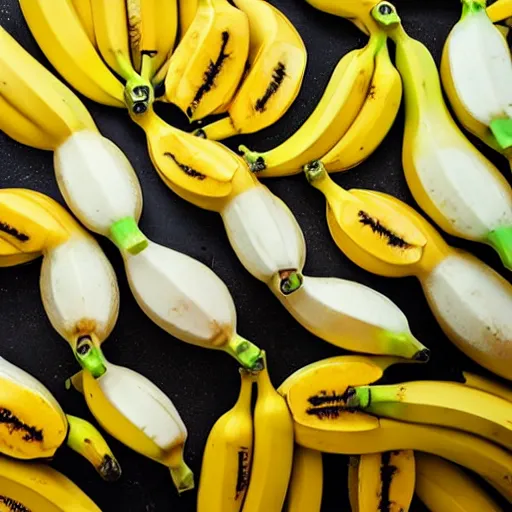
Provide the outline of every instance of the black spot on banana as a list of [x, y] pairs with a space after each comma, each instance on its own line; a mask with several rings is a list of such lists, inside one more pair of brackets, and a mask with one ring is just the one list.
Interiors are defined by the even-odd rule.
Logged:
[[249, 448], [243, 446], [238, 453], [238, 471], [236, 489], [236, 499], [247, 489], [249, 482], [250, 469], [249, 464]]
[[26, 507], [21, 503], [5, 496], [1, 495], [0, 496], [0, 504], [4, 504], [8, 508], [9, 512], [32, 512], [31, 510]]
[[186, 165], [179, 162], [176, 158], [172, 153], [167, 152], [163, 154], [172, 159], [184, 173], [191, 177], [196, 178], [201, 181], [205, 179], [206, 177], [207, 176]]
[[341, 405], [325, 406], [308, 408], [306, 411], [307, 415], [316, 416], [320, 419], [335, 419], [339, 418], [342, 412], [351, 412], [346, 410], [344, 404], [339, 404]]
[[[105, 455], [101, 464], [98, 471], [103, 479], [108, 482], [115, 482], [120, 478], [121, 474], [121, 470], [120, 466], [109, 454]], [[88, 440], [85, 440], [86, 443]]]
[[271, 97], [278, 91], [283, 82], [286, 76], [286, 69], [283, 63], [279, 62], [273, 72], [271, 81], [264, 94], [261, 98], [256, 101], [255, 106], [255, 110], [260, 113], [266, 111], [266, 106]]
[[319, 406], [329, 404], [336, 404], [342, 402], [344, 403], [346, 399], [346, 392], [340, 395], [333, 392], [329, 396], [326, 391], [322, 391], [318, 394], [308, 398], [308, 402], [313, 406]]
[[405, 249], [412, 247], [412, 245], [407, 242], [402, 238], [389, 229], [382, 225], [379, 220], [372, 217], [367, 213], [361, 210], [358, 214], [360, 221], [363, 225], [369, 226], [373, 232], [378, 234], [382, 237], [386, 238], [388, 245]]
[[390, 463], [391, 457], [391, 453], [386, 452], [381, 455], [381, 470], [380, 468], [382, 486], [381, 491], [381, 498], [378, 511], [383, 512], [390, 512], [391, 508], [390, 493], [390, 489], [392, 480], [398, 468]]
[[15, 431], [20, 431], [25, 433], [23, 440], [27, 442], [34, 442], [32, 441], [42, 442], [44, 437], [43, 434], [43, 430], [39, 430], [32, 426], [26, 425], [9, 410], [4, 408], [0, 408], [0, 424], [5, 424], [9, 430], [11, 434]]
[[18, 231], [17, 229], [5, 223], [0, 221], [0, 231], [4, 232], [9, 235], [12, 236], [21, 242], [25, 242], [29, 241], [30, 237], [27, 235]]
[[205, 94], [206, 94], [215, 86], [215, 80], [221, 71], [225, 61], [230, 55], [226, 53], [226, 49], [230, 36], [229, 31], [223, 31], [221, 35], [222, 42], [219, 54], [215, 62], [211, 61], [206, 72], [204, 74], [204, 81], [197, 91], [191, 104], [187, 109], [187, 116], [192, 117], [194, 111], [196, 110]]

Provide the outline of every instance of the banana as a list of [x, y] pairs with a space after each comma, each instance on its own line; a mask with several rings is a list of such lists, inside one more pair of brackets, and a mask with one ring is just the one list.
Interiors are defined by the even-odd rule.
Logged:
[[429, 510], [433, 512], [498, 512], [502, 510], [486, 492], [481, 488], [475, 480], [455, 465], [439, 457], [424, 453], [416, 452], [416, 483], [415, 490], [417, 495]]
[[512, 379], [510, 368], [512, 353], [508, 348], [512, 339], [512, 332], [509, 319], [512, 308], [512, 287], [510, 283], [481, 261], [467, 253], [449, 246], [431, 225], [408, 205], [386, 194], [372, 191], [356, 190], [347, 191], [335, 184], [321, 163], [316, 163], [306, 168], [306, 176], [309, 182], [323, 193], [327, 200], [327, 219], [331, 235], [340, 249], [354, 262], [369, 272], [390, 277], [415, 276], [419, 279], [432, 311], [448, 338], [470, 357], [483, 366], [504, 377]]
[[497, 397], [499, 397], [512, 403], [512, 390], [503, 384], [485, 377], [469, 372], [463, 372], [464, 384], [468, 386], [491, 394]]
[[395, 8], [388, 2], [381, 2], [373, 9], [373, 14], [396, 43], [396, 64], [403, 78], [406, 102], [406, 124], [402, 157], [407, 183], [417, 203], [446, 233], [469, 240], [488, 244], [497, 250], [506, 266], [512, 267], [512, 190], [507, 181], [494, 165], [477, 150], [456, 125], [444, 102], [438, 72], [433, 57], [423, 44], [409, 36], [403, 28]]
[[285, 398], [294, 420], [295, 441], [299, 445], [322, 452], [349, 455], [359, 455], [400, 450], [418, 450], [439, 455], [479, 473], [486, 478], [510, 501], [512, 500], [512, 455], [506, 450], [488, 441], [461, 431], [441, 427], [402, 422], [368, 415], [357, 410], [347, 410], [348, 387], [364, 384], [351, 384], [351, 382], [370, 384], [379, 374], [369, 365], [365, 368], [360, 363], [340, 373], [334, 365], [319, 364], [317, 369], [313, 364], [308, 372], [299, 371], [286, 387]]
[[482, 437], [501, 445], [510, 450], [512, 446], [512, 428], [508, 419], [512, 411], [512, 404], [500, 398], [459, 383], [436, 381], [415, 381], [400, 384], [386, 385], [358, 386], [347, 390], [347, 407], [365, 411], [380, 417], [385, 417], [409, 422], [436, 425], [462, 430]]
[[441, 67], [442, 84], [456, 116], [465, 128], [490, 146], [507, 156], [512, 164], [512, 106], [512, 57], [507, 43], [489, 17], [485, 10], [486, 0], [462, 0], [463, 8], [461, 18], [451, 31], [444, 46]]
[[252, 456], [253, 438], [253, 423], [251, 407], [252, 401], [253, 375], [241, 369], [241, 386], [238, 399], [234, 407], [218, 419], [209, 434], [204, 452], [198, 494], [197, 512], [240, 512], [249, 481]]
[[415, 484], [415, 461], [414, 452], [410, 450], [401, 450], [403, 451], [387, 452], [361, 455], [359, 459], [357, 480], [358, 486], [357, 509], [353, 512], [376, 512], [385, 510], [389, 511], [408, 512], [414, 494]]
[[264, 365], [263, 370], [259, 372], [256, 379], [258, 394], [254, 414], [254, 440], [253, 459], [250, 480], [241, 512], [282, 511], [292, 470], [294, 445], [293, 426], [290, 414], [285, 401], [277, 392], [271, 382], [268, 372], [266, 354], [263, 353]]
[[357, 117], [370, 91], [370, 86], [375, 67], [375, 56], [386, 42], [386, 35], [381, 30], [373, 32], [368, 43], [364, 48], [351, 51], [342, 58], [333, 72], [326, 89], [319, 103], [311, 115], [294, 134], [280, 145], [263, 153], [254, 152], [243, 146], [239, 147], [252, 171], [256, 173], [258, 178], [286, 176], [300, 172], [303, 166], [322, 157], [331, 150], [346, 133]]
[[213, 140], [222, 140], [238, 134], [255, 133], [277, 122], [287, 111], [296, 99], [302, 85], [307, 62], [307, 51], [300, 35], [283, 13], [264, 0], [235, 0], [235, 5], [248, 15], [250, 32], [249, 70], [228, 108], [228, 116], [205, 126], [196, 131], [196, 134]]
[[286, 503], [286, 512], [320, 512], [321, 508], [323, 485], [323, 475], [322, 454], [317, 451], [304, 448], [300, 446], [295, 446], [294, 451], [293, 467]]
[[180, 34], [180, 38], [183, 38], [187, 31], [190, 26], [193, 22], [197, 12], [199, 0], [178, 0], [179, 6], [179, 14]]
[[26, 253], [18, 249], [8, 242], [0, 238], [0, 267], [8, 267], [21, 265], [32, 261], [40, 257], [43, 254], [40, 252], [30, 252]]
[[144, 376], [127, 368], [115, 365], [106, 360], [99, 346], [87, 340], [78, 348], [77, 357], [83, 365], [86, 352], [94, 353], [104, 371], [98, 376], [85, 369], [71, 379], [71, 384], [82, 393], [91, 412], [103, 429], [129, 448], [169, 468], [172, 479], [179, 493], [195, 488], [193, 474], [184, 461], [183, 452], [187, 436], [187, 429], [173, 403], [163, 392]]
[[143, 55], [149, 56], [151, 70], [146, 76], [151, 79], [168, 59], [172, 53], [177, 35], [178, 23], [178, 11], [177, 0], [172, 0], [163, 2], [158, 0], [126, 0], [129, 30], [129, 37], [132, 63], [138, 73], [142, 72]]
[[93, 16], [92, 9], [92, 0], [71, 0], [74, 7], [77, 15], [81, 22], [93, 46], [97, 47]]
[[62, 474], [46, 465], [32, 464], [26, 464], [0, 456], [0, 510], [7, 511], [68, 512], [101, 512], [100, 508], [74, 483]]
[[195, 18], [170, 59], [165, 82], [165, 100], [176, 105], [188, 116], [190, 121], [199, 120], [211, 114], [223, 105], [229, 102], [235, 93], [244, 72], [249, 50], [249, 23], [246, 14], [232, 6], [227, 0], [199, 0]]
[[358, 165], [368, 158], [382, 143], [396, 119], [402, 98], [402, 83], [400, 75], [390, 59], [387, 43], [381, 47], [376, 55], [375, 62], [375, 70], [371, 82], [369, 92], [361, 109], [355, 120], [340, 141], [324, 156], [320, 160], [329, 172], [336, 172], [348, 170]]
[[27, 460], [52, 458], [60, 447], [66, 444], [89, 461], [105, 481], [116, 481], [121, 475], [121, 469], [110, 449], [100, 433], [89, 423], [79, 418], [65, 415], [59, 404], [47, 388], [31, 375], [0, 356], [0, 453], [16, 459]]
[[[83, 129], [96, 129], [94, 121], [80, 101], [67, 87], [54, 77], [33, 57], [4, 29], [0, 27], [0, 95], [3, 101], [7, 102], [18, 114], [11, 115], [6, 111], [6, 118], [1, 120], [1, 125], [11, 126], [15, 131], [17, 125], [25, 133], [28, 124], [18, 125], [20, 116], [34, 124], [52, 140], [58, 145], [65, 140], [75, 131]], [[29, 139], [34, 135], [29, 131], [27, 135]]]
[[348, 490], [349, 500], [351, 512], [359, 512], [358, 494], [359, 486], [358, 476], [359, 472], [359, 468], [360, 456], [349, 456], [348, 471]]
[[[24, 18], [32, 34], [45, 55], [61, 76], [65, 78], [73, 87], [94, 101], [113, 107], [124, 108], [124, 87], [102, 60], [95, 47], [89, 38], [70, 0], [20, 0], [20, 4]], [[37, 79], [29, 74], [33, 80], [37, 83]]]
[[506, 20], [512, 16], [512, 0], [498, 0], [493, 3], [487, 7], [487, 13], [489, 17], [493, 23]]

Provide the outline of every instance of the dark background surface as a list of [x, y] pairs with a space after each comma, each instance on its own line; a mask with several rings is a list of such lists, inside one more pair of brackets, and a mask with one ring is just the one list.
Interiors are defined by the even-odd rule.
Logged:
[[[236, 301], [240, 333], [267, 350], [272, 379], [276, 387], [290, 374], [305, 364], [342, 352], [310, 334], [293, 319], [266, 288], [244, 270], [229, 245], [219, 215], [201, 210], [176, 197], [156, 175], [146, 150], [144, 134], [123, 111], [98, 105], [82, 97], [102, 132], [122, 148], [134, 166], [143, 186], [145, 205], [141, 228], [150, 239], [192, 256], [211, 267], [227, 284]], [[172, 398], [190, 431], [185, 456], [199, 481], [202, 452], [209, 431], [216, 419], [233, 405], [240, 385], [235, 362], [226, 355], [180, 343], [153, 324], [139, 309], [128, 288], [121, 257], [111, 243], [97, 237], [116, 270], [121, 290], [121, 312], [116, 328], [103, 348], [110, 361], [133, 369], [149, 377]], [[463, 368], [482, 372], [446, 339], [430, 312], [418, 281], [413, 278], [395, 280], [370, 275], [349, 261], [334, 245], [325, 222], [325, 199], [300, 176], [265, 181], [266, 185], [289, 205], [303, 228], [309, 249], [305, 273], [314, 276], [337, 276], [369, 285], [390, 297], [408, 316], [413, 333], [432, 350], [432, 362], [423, 367], [400, 367], [390, 372], [387, 379], [395, 381], [417, 378], [452, 378]], [[40, 261], [18, 268], [0, 270], [0, 354], [38, 378], [52, 391], [67, 412], [93, 420], [80, 395], [64, 388], [64, 380], [77, 371], [77, 365], [65, 341], [53, 330], [44, 313], [38, 289]], [[258, 134], [229, 141], [233, 148], [241, 141], [260, 151], [275, 146], [296, 130], [315, 107], [337, 62], [345, 53], [366, 43], [366, 37], [345, 20], [319, 12], [301, 0], [272, 0], [294, 23], [308, 47], [309, 59], [304, 85], [292, 109], [278, 124]], [[105, 435], [123, 468], [123, 479], [115, 484], [103, 483], [86, 461], [64, 448], [51, 464], [71, 478], [106, 512], [129, 511], [140, 512], [195, 511], [196, 491], [178, 497], [166, 468], [136, 454]], [[346, 188], [364, 188], [385, 191], [415, 206], [407, 188], [401, 166], [403, 110], [393, 129], [376, 153], [359, 168], [334, 178]], [[54, 178], [51, 153], [25, 147], [0, 134], [0, 187], [25, 187], [43, 192], [64, 204]], [[443, 42], [461, 12], [458, 0], [420, 1], [405, 0], [396, 2], [407, 31], [427, 45], [439, 63]], [[326, 478], [322, 511], [349, 510], [346, 486], [346, 458], [329, 455], [324, 457]], [[16, 0], [0, 0], [0, 23], [32, 54], [53, 71], [33, 40], [25, 24]], [[447, 237], [454, 246], [467, 248], [508, 278], [493, 250]], [[183, 118], [166, 105], [157, 109], [167, 121], [184, 126]], [[506, 161], [478, 145], [510, 177]], [[412, 511], [425, 510], [416, 500]]]

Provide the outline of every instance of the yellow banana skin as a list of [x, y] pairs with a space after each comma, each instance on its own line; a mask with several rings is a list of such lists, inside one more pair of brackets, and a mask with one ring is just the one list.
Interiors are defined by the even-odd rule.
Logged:
[[498, 0], [487, 7], [487, 13], [493, 23], [505, 20], [512, 17], [512, 0]]
[[425, 505], [433, 512], [452, 512], [456, 510], [467, 512], [502, 512], [501, 508], [479, 485], [474, 479], [455, 465], [439, 457], [425, 453], [416, 452], [416, 494]]
[[499, 397], [512, 403], [512, 389], [499, 382], [486, 377], [469, 372], [463, 372], [464, 384], [468, 386], [491, 394], [497, 397]]
[[336, 67], [324, 93], [319, 103], [311, 115], [294, 134], [280, 145], [263, 153], [254, 152], [243, 146], [239, 147], [252, 170], [260, 178], [286, 176], [299, 173], [304, 165], [323, 156], [331, 150], [345, 134], [357, 117], [370, 91], [370, 86], [375, 67], [375, 55], [386, 42], [386, 36], [381, 30], [373, 32], [368, 43], [364, 48], [351, 51], [342, 58]]
[[253, 424], [251, 406], [252, 391], [254, 376], [241, 369], [241, 386], [238, 400], [232, 409], [219, 418], [210, 432], [204, 453], [198, 495], [197, 512], [240, 512], [249, 481], [253, 444]]
[[253, 460], [249, 485], [243, 506], [242, 512], [259, 512], [263, 510], [274, 511], [282, 510], [284, 504], [292, 470], [294, 445], [293, 427], [289, 411], [283, 398], [277, 392], [271, 383], [264, 354], [265, 367], [257, 376], [258, 395], [254, 415], [254, 445]]
[[222, 140], [238, 134], [255, 133], [271, 125], [281, 118], [293, 103], [301, 87], [307, 63], [307, 52], [302, 38], [284, 14], [264, 0], [236, 0], [235, 5], [248, 15], [250, 31], [249, 69], [229, 107], [227, 117], [207, 125], [198, 130], [196, 134], [212, 140]]
[[[388, 195], [379, 192], [358, 190], [346, 191], [334, 183], [320, 163], [306, 169], [306, 175], [311, 184], [322, 192], [327, 198], [327, 220], [332, 237], [340, 249], [355, 263], [370, 272], [388, 277], [415, 276], [420, 280], [430, 306], [439, 323], [450, 340], [475, 361], [499, 375], [512, 380], [512, 374], [508, 367], [512, 354], [509, 348], [512, 335], [508, 319], [512, 306], [512, 286], [502, 277], [479, 260], [469, 254], [448, 246], [435, 229], [408, 205]], [[442, 291], [448, 282], [441, 284], [447, 276], [442, 268], [451, 268], [481, 281], [487, 288], [485, 301], [471, 305], [466, 299], [470, 291], [456, 290], [464, 285], [452, 283], [450, 307], [442, 297]], [[473, 322], [473, 329], [466, 330], [463, 324]], [[457, 309], [458, 322], [453, 322], [452, 315]]]
[[359, 512], [358, 495], [359, 483], [358, 479], [359, 469], [360, 456], [350, 456], [348, 464], [348, 490], [350, 507], [352, 512]]
[[196, 14], [199, 0], [178, 0], [179, 6], [180, 39], [182, 39], [185, 34], [192, 23]]
[[68, 512], [101, 512], [100, 508], [74, 483], [62, 474], [46, 465], [32, 464], [26, 464], [0, 456], [0, 509], [7, 511]]
[[294, 454], [292, 474], [289, 486], [285, 509], [286, 512], [320, 512], [322, 500], [323, 484], [323, 471], [322, 454], [317, 451], [304, 448], [297, 445], [294, 449]]
[[383, 510], [394, 512], [407, 512], [411, 504], [415, 487], [415, 459], [413, 450], [404, 450], [400, 451], [360, 455], [358, 466], [358, 494], [357, 501], [358, 507], [355, 512], [377, 512]]
[[90, 40], [94, 47], [97, 47], [92, 10], [92, 0], [71, 0], [71, 1], [80, 20], [82, 25], [86, 32]]
[[170, 59], [165, 82], [165, 97], [167, 101], [176, 105], [187, 115], [190, 121], [199, 120], [213, 113], [220, 107], [231, 100], [243, 75], [249, 51], [249, 23], [246, 14], [237, 9], [226, 0], [199, 0], [195, 18]]
[[499, 254], [506, 267], [512, 268], [512, 189], [498, 169], [475, 148], [456, 125], [447, 108], [442, 95], [440, 80], [433, 57], [423, 44], [409, 36], [404, 30], [394, 7], [388, 2], [382, 2], [373, 9], [373, 14], [387, 30], [391, 38], [396, 42], [396, 64], [403, 78], [406, 104], [406, 124], [402, 159], [407, 183], [417, 203], [445, 232], [469, 240], [491, 245]]

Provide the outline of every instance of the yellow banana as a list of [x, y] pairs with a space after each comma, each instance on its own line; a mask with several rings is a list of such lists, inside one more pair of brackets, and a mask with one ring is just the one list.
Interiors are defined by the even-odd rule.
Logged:
[[347, 132], [359, 113], [370, 91], [370, 86], [375, 67], [375, 56], [386, 42], [386, 35], [381, 31], [374, 31], [364, 48], [351, 51], [340, 60], [319, 103], [313, 112], [297, 131], [280, 145], [270, 150], [260, 153], [250, 150], [244, 146], [239, 147], [251, 169], [259, 178], [284, 176], [299, 173], [304, 165], [325, 156]]
[[179, 6], [179, 13], [180, 35], [181, 40], [185, 34], [192, 23], [196, 15], [199, 2], [199, 0], [178, 0]]
[[162, 1], [156, 0], [126, 0], [129, 29], [129, 37], [132, 62], [135, 69], [138, 73], [142, 72], [143, 55], [149, 56], [150, 71], [144, 70], [145, 78], [152, 78], [168, 59], [173, 51], [178, 29], [178, 11], [177, 0]]
[[512, 17], [512, 0], [497, 0], [487, 7], [487, 13], [493, 23], [505, 20]]
[[465, 128], [493, 148], [508, 157], [512, 164], [512, 57], [508, 45], [485, 11], [486, 0], [462, 0], [463, 8], [461, 17], [451, 31], [444, 46], [441, 64], [441, 76], [443, 85], [455, 114]]
[[349, 500], [351, 512], [359, 512], [358, 493], [359, 495], [359, 479], [358, 481], [360, 456], [350, 456], [348, 466], [348, 490]]
[[502, 510], [494, 501], [479, 485], [474, 479], [455, 465], [439, 457], [425, 453], [416, 452], [416, 494], [429, 510], [433, 512], [452, 512], [456, 511], [471, 512], [501, 512]]
[[44, 54], [61, 75], [76, 89], [86, 96], [93, 100], [106, 105], [124, 108], [123, 86], [101, 59], [82, 24], [70, 0], [20, 0], [20, 5], [25, 19], [31, 32]]
[[77, 15], [81, 22], [93, 46], [97, 46], [94, 24], [93, 16], [92, 11], [92, 0], [71, 0], [74, 7]]
[[470, 387], [484, 391], [512, 403], [512, 389], [499, 382], [490, 379], [470, 372], [463, 372], [464, 383]]
[[199, 129], [195, 134], [214, 140], [221, 140], [239, 134], [247, 134], [259, 131], [273, 124], [282, 117], [293, 103], [301, 88], [307, 61], [307, 51], [300, 35], [287, 18], [279, 10], [263, 0], [235, 0], [235, 5], [248, 15], [250, 32], [249, 70], [228, 108], [228, 116]]
[[406, 124], [402, 159], [408, 185], [417, 203], [445, 232], [469, 240], [489, 244], [497, 250], [506, 266], [512, 267], [512, 189], [498, 169], [475, 148], [456, 125], [444, 102], [438, 72], [433, 57], [423, 44], [409, 36], [403, 28], [395, 8], [388, 2], [382, 2], [374, 8], [373, 13], [397, 45], [396, 64], [403, 78], [406, 103]]
[[241, 369], [241, 386], [238, 400], [232, 409], [218, 419], [209, 434], [204, 453], [199, 486], [197, 512], [240, 512], [249, 481], [253, 446], [253, 424], [251, 407], [252, 391], [254, 376]]
[[386, 510], [392, 512], [408, 512], [414, 494], [415, 484], [415, 461], [414, 452], [410, 450], [401, 450], [401, 451], [367, 454], [361, 455], [359, 459], [357, 480], [358, 484], [358, 495], [357, 500], [358, 508], [353, 512], [375, 512]]
[[286, 512], [320, 512], [322, 500], [323, 484], [323, 475], [322, 454], [317, 451], [304, 448], [300, 446], [296, 446], [294, 450], [293, 468], [285, 508]]
[[27, 464], [0, 456], [0, 510], [7, 512], [13, 511], [62, 512], [101, 512], [100, 508], [74, 483], [62, 474], [46, 465], [32, 464]]
[[357, 166], [369, 157], [381, 144], [391, 128], [396, 118], [402, 99], [402, 83], [400, 75], [390, 59], [388, 48], [386, 43], [377, 53], [375, 61], [375, 70], [366, 99], [359, 113], [351, 126], [341, 139], [321, 160], [325, 167], [330, 172], [345, 171]]
[[254, 415], [254, 444], [253, 459], [250, 480], [242, 511], [247, 512], [275, 511], [282, 510], [285, 500], [292, 469], [294, 441], [292, 420], [285, 401], [274, 388], [269, 377], [266, 359], [264, 354], [265, 364], [263, 370], [259, 372], [256, 381], [258, 388], [258, 395]]
[[306, 175], [311, 184], [325, 195], [327, 202], [327, 218], [331, 235], [340, 249], [354, 262], [369, 272], [390, 277], [416, 276], [420, 281], [430, 306], [439, 323], [450, 340], [475, 361], [499, 375], [512, 380], [510, 365], [512, 353], [509, 349], [512, 338], [512, 328], [509, 320], [512, 309], [512, 287], [510, 283], [481, 261], [467, 253], [449, 246], [431, 225], [408, 205], [386, 194], [372, 191], [356, 190], [347, 191], [335, 184], [321, 163], [316, 163], [306, 168]]
[[409, 422], [436, 425], [462, 430], [486, 438], [511, 450], [512, 446], [512, 427], [508, 419], [512, 413], [512, 403], [490, 394], [459, 383], [436, 381], [414, 381], [399, 384], [385, 385], [357, 386], [348, 390], [347, 407], [365, 411], [380, 417], [385, 417]]
[[199, 0], [197, 13], [189, 29], [170, 58], [165, 81], [165, 100], [179, 107], [188, 117], [190, 121], [201, 119], [213, 113], [221, 106], [229, 102], [235, 93], [243, 74], [249, 51], [249, 24], [246, 14], [229, 4], [228, 0]]

